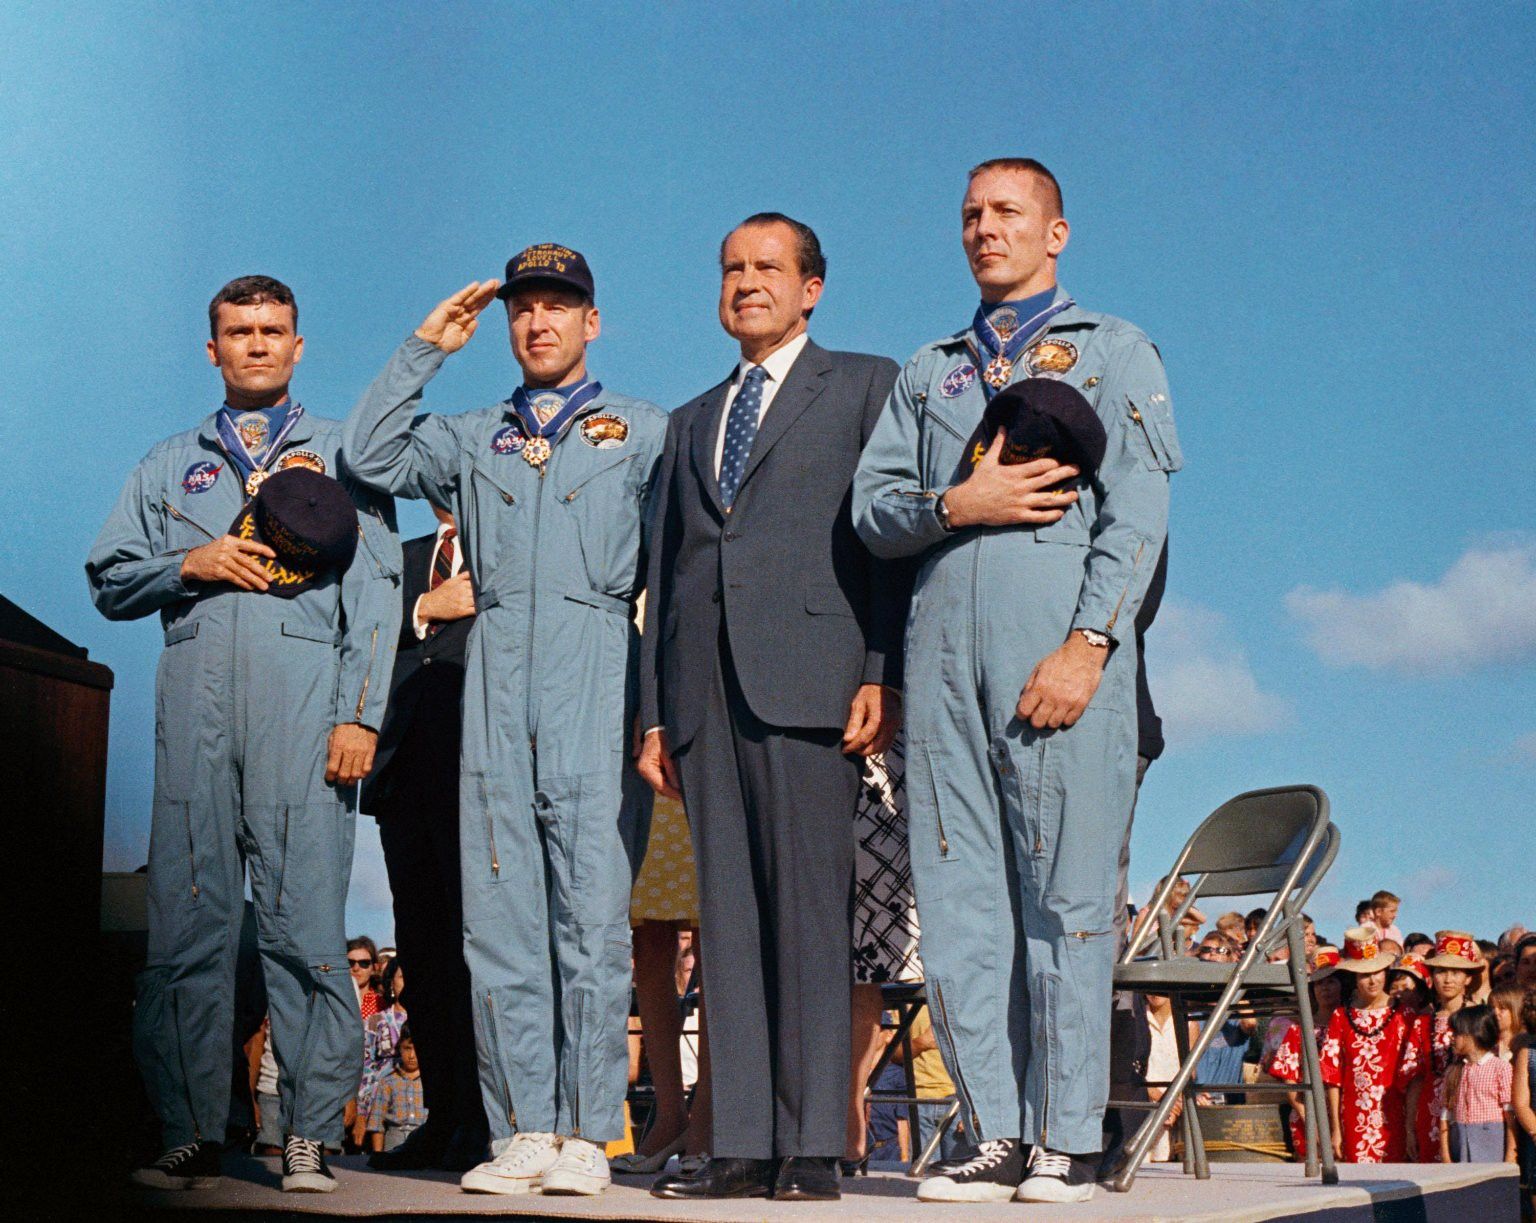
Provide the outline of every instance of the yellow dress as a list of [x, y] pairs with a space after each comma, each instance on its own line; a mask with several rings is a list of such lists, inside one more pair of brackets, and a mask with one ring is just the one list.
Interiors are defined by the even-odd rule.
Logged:
[[657, 795], [655, 801], [646, 856], [632, 893], [630, 916], [631, 926], [650, 920], [697, 925], [699, 919], [695, 870], [689, 825], [680, 802]]

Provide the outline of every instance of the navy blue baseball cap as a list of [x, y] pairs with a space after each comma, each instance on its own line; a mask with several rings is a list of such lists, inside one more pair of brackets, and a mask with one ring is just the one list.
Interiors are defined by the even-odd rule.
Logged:
[[503, 283], [497, 291], [497, 297], [506, 300], [518, 287], [532, 283], [554, 283], [575, 289], [591, 300], [595, 300], [594, 280], [586, 260], [581, 254], [567, 247], [551, 243], [540, 243], [527, 248], [507, 262]]
[[1006, 465], [1022, 463], [1047, 456], [1062, 464], [1077, 466], [1085, 479], [1094, 477], [1107, 451], [1107, 435], [1100, 418], [1085, 396], [1075, 387], [1061, 379], [1038, 377], [1021, 380], [999, 391], [988, 404], [982, 421], [980, 441], [984, 450], [1000, 428], [1006, 432], [1000, 462]]
[[264, 481], [233, 523], [229, 534], [267, 544], [276, 554], [276, 559], [256, 558], [271, 582], [267, 593], [290, 598], [312, 587], [331, 571], [344, 571], [354, 559], [360, 524], [354, 502], [337, 480], [306, 467], [297, 466], [277, 471]]

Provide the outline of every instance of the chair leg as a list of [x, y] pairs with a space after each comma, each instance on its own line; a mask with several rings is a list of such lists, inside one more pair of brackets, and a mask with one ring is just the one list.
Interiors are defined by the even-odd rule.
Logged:
[[[1195, 1081], [1192, 1073], [1183, 1092], [1184, 1106], [1182, 1116], [1185, 1145], [1185, 1172], [1192, 1172], [1198, 1180], [1209, 1179], [1209, 1167], [1203, 1140]], [[1181, 998], [1175, 998], [1174, 1005], [1176, 1046], [1178, 1047], [1181, 1064], [1190, 1060], [1188, 1033], [1189, 1020], [1187, 1007]]]
[[957, 1097], [951, 1101], [947, 1110], [935, 1128], [934, 1132], [909, 1169], [909, 1176], [920, 1177], [928, 1166], [946, 1133], [958, 1115], [960, 1105]]
[[1307, 1101], [1306, 1129], [1308, 1141], [1308, 1154], [1304, 1172], [1308, 1176], [1321, 1172], [1322, 1184], [1333, 1185], [1339, 1182], [1332, 1146], [1331, 1124], [1327, 1108], [1326, 1089], [1322, 1081], [1315, 1027], [1308, 999], [1307, 987], [1300, 966], [1305, 962], [1296, 955], [1301, 941], [1299, 932], [1293, 927], [1291, 970], [1293, 989], [1297, 992], [1304, 1085]]

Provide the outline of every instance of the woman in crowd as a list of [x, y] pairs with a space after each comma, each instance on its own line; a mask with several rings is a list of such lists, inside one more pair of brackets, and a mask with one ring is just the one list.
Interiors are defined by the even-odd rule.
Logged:
[[845, 1171], [867, 1168], [868, 1150], [866, 1084], [891, 1035], [883, 1029], [882, 983], [922, 979], [917, 959], [918, 930], [908, 851], [904, 779], [904, 739], [899, 735], [885, 753], [867, 759], [855, 819], [855, 900], [853, 920], [853, 973], [850, 1092], [844, 1155]]
[[1353, 996], [1333, 1013], [1322, 1050], [1321, 1071], [1327, 1089], [1334, 1154], [1341, 1162], [1360, 1163], [1402, 1162], [1406, 1145], [1403, 1087], [1418, 1074], [1417, 1050], [1408, 1039], [1408, 1026], [1402, 1014], [1391, 1006], [1385, 982], [1393, 959], [1379, 949], [1375, 927], [1356, 927], [1347, 931], [1338, 969], [1354, 976]]
[[[1343, 1000], [1343, 983], [1337, 974], [1341, 958], [1339, 949], [1323, 943], [1315, 950], [1309, 988], [1310, 1001], [1313, 1009], [1314, 1037], [1321, 1053], [1334, 1014]], [[1299, 1083], [1303, 1080], [1302, 1031], [1299, 1021], [1291, 1020], [1273, 1054], [1261, 1067], [1273, 1078], [1288, 1083]], [[1305, 1122], [1306, 1094], [1298, 1091], [1286, 1093], [1291, 1106], [1290, 1129], [1294, 1158], [1304, 1160], [1307, 1151]]]
[[1488, 1003], [1492, 1010], [1498, 1026], [1497, 1054], [1503, 1060], [1512, 1064], [1522, 1032], [1520, 1015], [1526, 992], [1513, 984], [1494, 989]]
[[1523, 995], [1520, 1014], [1522, 1030], [1513, 1066], [1512, 1087], [1512, 1111], [1517, 1142], [1517, 1152], [1523, 1193], [1527, 1196], [1531, 1213], [1536, 1215], [1536, 988], [1530, 988]]
[[684, 809], [678, 801], [656, 795], [646, 855], [632, 893], [630, 918], [632, 930], [635, 986], [644, 1053], [654, 1091], [655, 1108], [650, 1123], [633, 1153], [613, 1158], [612, 1171], [635, 1174], [658, 1173], [674, 1155], [698, 1161], [707, 1155], [710, 1140], [709, 1075], [702, 997], [700, 991], [698, 1073], [691, 1110], [687, 1102], [682, 1060], [683, 1018], [679, 994], [687, 985], [676, 980], [681, 935], [688, 934], [696, 958], [699, 948], [697, 887], [689, 827]]
[[347, 941], [347, 956], [349, 969], [358, 999], [361, 1016], [365, 1020], [377, 1012], [382, 1006], [382, 996], [375, 984], [375, 979], [379, 956], [376, 945], [372, 939], [366, 936], [358, 936]]

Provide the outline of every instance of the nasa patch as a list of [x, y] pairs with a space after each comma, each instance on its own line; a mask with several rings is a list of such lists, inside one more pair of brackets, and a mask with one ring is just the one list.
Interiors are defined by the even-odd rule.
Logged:
[[967, 363], [953, 370], [945, 376], [941, 384], [941, 392], [944, 398], [954, 398], [964, 393], [976, 380], [976, 369], [974, 365]]
[[491, 440], [490, 447], [493, 453], [504, 455], [517, 453], [525, 446], [527, 439], [524, 431], [520, 424], [514, 422], [508, 424], [496, 433]]
[[206, 492], [214, 486], [222, 469], [223, 464], [215, 464], [210, 461], [201, 461], [191, 465], [184, 474], [181, 482], [184, 493], [195, 494]]

